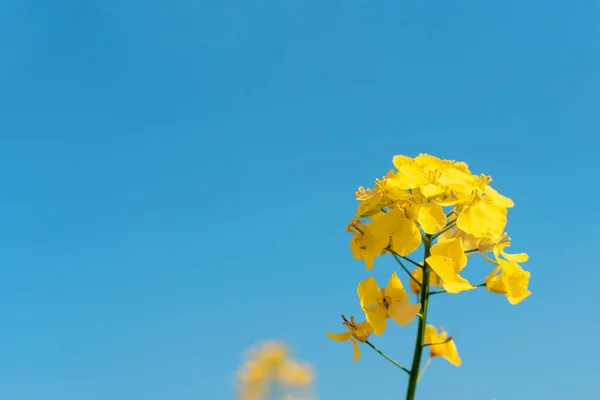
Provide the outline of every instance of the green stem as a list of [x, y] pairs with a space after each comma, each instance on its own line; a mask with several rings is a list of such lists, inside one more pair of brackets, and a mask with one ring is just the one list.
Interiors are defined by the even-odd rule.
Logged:
[[426, 324], [427, 324], [427, 312], [429, 292], [429, 275], [430, 269], [425, 260], [430, 256], [430, 252], [432, 239], [432, 235], [426, 235], [423, 239], [425, 252], [424, 250], [423, 276], [421, 289], [421, 317], [419, 321], [412, 364], [410, 372], [410, 376], [407, 391], [406, 400], [414, 400], [416, 392], [417, 384], [420, 372], [420, 368], [423, 349], [423, 342]]
[[404, 371], [408, 374], [410, 374], [410, 371], [405, 367], [400, 364], [384, 353], [367, 340], [365, 343], [382, 356], [396, 366]]
[[[365, 343], [382, 356], [393, 364], [401, 369], [410, 375], [410, 371], [399, 363], [380, 350], [367, 340], [366, 339]], [[353, 322], [348, 321], [344, 315], [341, 315], [342, 319], [347, 323], [354, 328], [357, 328], [351, 323]]]
[[419, 287], [421, 286], [421, 282], [418, 281], [412, 274], [408, 269], [402, 262], [399, 256], [392, 252], [392, 255], [399, 264], [403, 269], [409, 276]]
[[390, 247], [389, 246], [385, 248], [385, 249], [397, 257], [399, 257], [411, 263], [420, 268], [423, 266], [407, 257], [403, 256], [402, 256], [395, 251]]

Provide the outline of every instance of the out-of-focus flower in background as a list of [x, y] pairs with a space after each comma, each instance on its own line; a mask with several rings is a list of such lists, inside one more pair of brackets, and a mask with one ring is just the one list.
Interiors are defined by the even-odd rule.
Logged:
[[237, 400], [316, 400], [317, 398], [314, 394], [315, 373], [313, 367], [307, 363], [298, 362], [293, 358], [289, 349], [284, 343], [277, 341], [268, 341], [257, 345], [249, 350], [237, 376]]

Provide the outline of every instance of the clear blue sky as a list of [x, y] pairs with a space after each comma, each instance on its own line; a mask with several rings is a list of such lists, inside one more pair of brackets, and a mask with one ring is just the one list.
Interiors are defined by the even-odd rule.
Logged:
[[[455, 338], [464, 365], [458, 369], [438, 360], [428, 371], [419, 390], [420, 399], [498, 400], [587, 399], [600, 389], [597, 382], [598, 330], [596, 284], [600, 279], [595, 250], [598, 245], [598, 144], [600, 97], [600, 4], [596, 1], [381, 1], [189, 1], [3, 1], [0, 7], [0, 319], [0, 398], [12, 400], [111, 400], [232, 399], [231, 382], [244, 349], [266, 338], [283, 339], [292, 345], [299, 359], [310, 361], [318, 368], [318, 391], [322, 399], [403, 399], [406, 377], [366, 347], [361, 361], [353, 364], [350, 344], [332, 342], [324, 333], [341, 329], [340, 313], [360, 315], [355, 285], [367, 276], [363, 263], [353, 260], [345, 227], [355, 210], [354, 190], [387, 172], [394, 154], [417, 155], [420, 151], [468, 162], [474, 171], [493, 175], [495, 188], [516, 201], [507, 225], [515, 251], [529, 252], [532, 296], [517, 306], [484, 291], [433, 299], [431, 323], [445, 326]], [[404, 363], [409, 363], [415, 327], [395, 328], [373, 342]], [[375, 277], [387, 280], [394, 264], [387, 260], [375, 265]], [[489, 265], [473, 261], [468, 278], [483, 277]]]

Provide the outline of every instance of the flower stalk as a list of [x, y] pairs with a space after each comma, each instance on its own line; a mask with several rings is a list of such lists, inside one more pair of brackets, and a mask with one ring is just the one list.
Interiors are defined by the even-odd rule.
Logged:
[[419, 318], [413, 358], [410, 374], [406, 398], [406, 400], [414, 400], [415, 398], [417, 385], [420, 373], [420, 368], [422, 355], [424, 344], [424, 339], [425, 329], [427, 322], [427, 315], [429, 291], [429, 277], [430, 269], [425, 261], [430, 255], [432, 238], [430, 234], [423, 237], [424, 249], [424, 260], [422, 268], [423, 270], [423, 275], [420, 298], [421, 302], [421, 318]]

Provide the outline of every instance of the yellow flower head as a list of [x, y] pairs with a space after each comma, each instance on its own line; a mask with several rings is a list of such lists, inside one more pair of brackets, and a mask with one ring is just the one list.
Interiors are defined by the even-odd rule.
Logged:
[[461, 366], [461, 360], [458, 354], [456, 346], [452, 337], [448, 337], [448, 334], [443, 329], [438, 333], [437, 329], [432, 325], [427, 325], [425, 329], [424, 339], [424, 343], [429, 345], [430, 355], [432, 358], [439, 357], [443, 357], [452, 364], [457, 366]]
[[238, 395], [236, 399], [243, 400], [260, 400], [268, 397], [270, 388], [273, 384], [282, 388], [290, 388], [296, 391], [300, 389], [306, 388], [312, 384], [314, 380], [314, 374], [312, 368], [307, 364], [300, 363], [291, 358], [286, 346], [279, 342], [270, 341], [263, 344], [252, 349], [249, 353], [247, 359], [238, 375], [239, 381]]
[[277, 377], [280, 383], [285, 386], [302, 388], [310, 386], [314, 380], [314, 375], [312, 367], [305, 363], [300, 363], [294, 360], [286, 360], [277, 371], [278, 375]]
[[387, 287], [380, 289], [373, 276], [370, 277], [360, 282], [357, 290], [361, 306], [366, 315], [366, 319], [371, 326], [375, 334], [379, 335], [385, 331], [387, 318], [391, 318], [398, 324], [403, 326], [409, 324], [415, 317], [421, 308], [421, 304], [413, 304], [408, 302], [409, 296], [406, 292], [400, 280], [394, 271], [389, 281]]
[[327, 333], [328, 337], [332, 339], [340, 342], [344, 342], [348, 340], [351, 340], [354, 350], [354, 361], [357, 361], [360, 357], [361, 354], [357, 342], [364, 342], [368, 340], [368, 338], [373, 330], [370, 325], [367, 321], [363, 321], [358, 323], [355, 322], [354, 317], [351, 317], [350, 321], [345, 320], [343, 324], [344, 324], [349, 331], [339, 334], [331, 333]]

